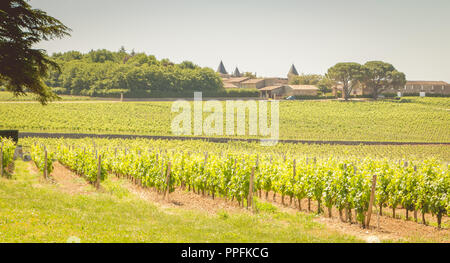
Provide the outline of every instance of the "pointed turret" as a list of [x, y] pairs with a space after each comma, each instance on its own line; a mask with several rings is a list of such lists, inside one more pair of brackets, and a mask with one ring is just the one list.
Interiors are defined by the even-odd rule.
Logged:
[[221, 74], [228, 74], [224, 66], [222, 61], [220, 61], [220, 63], [218, 67], [217, 72]]
[[293, 63], [289, 71], [288, 76], [291, 75], [299, 76], [297, 75], [299, 75]]
[[241, 77], [241, 75], [237, 67], [236, 67], [233, 74], [233, 77]]

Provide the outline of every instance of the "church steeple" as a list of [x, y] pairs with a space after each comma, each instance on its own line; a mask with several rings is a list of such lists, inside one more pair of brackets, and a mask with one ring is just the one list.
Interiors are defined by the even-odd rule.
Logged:
[[236, 67], [233, 74], [233, 77], [240, 77], [241, 75], [237, 67]]
[[291, 84], [293, 80], [294, 78], [295, 80], [295, 77], [299, 75], [294, 65], [295, 64], [292, 64], [290, 69], [287, 75], [288, 79], [288, 83]]
[[290, 75], [298, 76], [299, 75], [294, 65], [293, 63], [288, 73], [288, 77]]
[[224, 66], [222, 61], [220, 61], [220, 63], [218, 67], [217, 72], [221, 74], [228, 74]]

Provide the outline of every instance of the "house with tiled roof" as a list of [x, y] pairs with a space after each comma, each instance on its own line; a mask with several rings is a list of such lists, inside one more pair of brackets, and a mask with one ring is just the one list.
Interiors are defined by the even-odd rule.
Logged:
[[261, 98], [271, 98], [275, 99], [286, 96], [287, 93], [291, 91], [291, 89], [289, 86], [283, 85], [274, 85], [272, 86], [267, 86], [262, 88], [258, 90]]
[[[424, 91], [426, 97], [428, 93], [429, 94], [450, 95], [450, 84], [444, 81], [407, 81], [403, 87], [393, 87], [383, 90], [381, 94], [397, 95], [399, 92], [404, 95], [417, 95]], [[372, 96], [372, 91], [368, 88], [363, 85], [358, 84], [352, 89], [351, 95], [355, 96]], [[339, 91], [342, 93], [342, 85], [339, 84], [333, 87], [333, 93], [336, 97]]]
[[262, 98], [274, 98], [274, 99], [287, 97], [290, 96], [317, 96], [319, 91], [318, 87], [314, 85], [273, 85], [271, 86], [267, 86], [263, 88], [259, 89], [261, 99]]
[[317, 86], [313, 85], [288, 85], [291, 89], [290, 93], [287, 95], [294, 96], [317, 96], [319, 91], [319, 89]]
[[264, 87], [265, 87], [265, 82], [264, 78], [256, 78], [254, 79], [250, 79], [245, 81], [241, 83], [241, 87], [243, 88], [252, 89], [260, 89]]
[[407, 81], [403, 88], [398, 89], [394, 89], [383, 92], [386, 93], [390, 91], [394, 93], [398, 91], [402, 92], [404, 94], [417, 94], [421, 92], [425, 92], [425, 94], [433, 94], [450, 95], [450, 84], [444, 81]]
[[223, 82], [223, 87], [226, 89], [235, 89], [239, 88], [239, 87], [232, 83], [227, 82]]
[[[223, 61], [220, 61], [219, 65], [216, 72], [221, 76], [225, 88], [235, 88], [256, 89], [260, 89], [264, 87], [278, 85], [288, 85], [288, 78], [281, 78], [277, 77], [267, 78], [257, 78], [243, 77], [237, 66], [234, 71], [230, 76], [226, 70]], [[292, 65], [289, 71], [288, 75], [290, 74], [299, 75], [294, 65]]]
[[[241, 88], [241, 84], [246, 81], [250, 79], [249, 77], [233, 77], [229, 78], [222, 78], [223, 83], [225, 88], [225, 84], [229, 84], [233, 85], [237, 88]], [[232, 86], [227, 86], [230, 87]]]

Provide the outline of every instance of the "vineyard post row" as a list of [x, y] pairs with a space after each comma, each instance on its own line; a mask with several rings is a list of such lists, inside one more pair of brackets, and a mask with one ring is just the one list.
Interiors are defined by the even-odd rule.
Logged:
[[48, 179], [48, 175], [49, 176], [47, 173], [48, 169], [48, 159], [47, 150], [45, 146], [44, 147], [44, 172], [43, 170], [44, 178], [47, 179]]
[[[183, 188], [187, 186], [198, 194], [214, 196], [216, 194], [238, 201], [243, 207], [246, 201], [254, 210], [253, 193], [264, 190], [266, 194], [270, 191], [281, 196], [282, 204], [286, 196], [299, 200], [307, 198], [309, 205], [312, 199], [318, 201], [318, 213], [322, 213], [321, 204], [324, 204], [330, 213], [333, 207], [345, 213], [346, 222], [352, 222], [352, 210], [355, 210], [355, 218], [365, 227], [369, 224], [372, 207], [377, 204], [379, 214], [383, 205], [392, 208], [394, 218], [395, 208], [400, 206], [406, 209], [406, 217], [409, 211], [420, 211], [438, 216], [438, 227], [443, 215], [447, 215], [449, 201], [447, 197], [449, 181], [448, 167], [443, 167], [434, 160], [425, 161], [419, 164], [420, 171], [413, 162], [411, 166], [407, 160], [403, 164], [387, 160], [360, 159], [342, 160], [333, 158], [317, 163], [316, 158], [306, 158], [298, 168], [296, 159], [287, 159], [285, 155], [277, 159], [267, 156], [260, 161], [259, 155], [242, 155], [238, 153], [229, 153], [225, 159], [221, 154], [211, 155], [197, 151], [193, 155], [175, 151], [171, 153], [159, 151], [142, 151], [142, 147], [126, 149], [118, 154], [116, 149], [112, 152], [104, 148], [100, 150], [105, 163], [98, 159], [97, 150], [91, 147], [76, 148], [64, 146], [60, 144], [57, 151], [58, 161], [97, 184], [110, 172], [128, 178], [137, 184], [147, 187], [154, 187], [166, 198], [179, 184]], [[375, 173], [379, 176], [380, 187], [377, 182], [378, 177], [374, 178]]]
[[2, 142], [1, 141], [0, 157], [0, 176], [3, 177], [3, 152], [4, 143]]
[[97, 176], [95, 185], [98, 190], [100, 187], [101, 171], [101, 163], [102, 159], [101, 158], [101, 154], [99, 154], [98, 157], [98, 161]]
[[372, 210], [374, 202], [376, 186], [377, 175], [375, 173], [373, 176], [372, 182], [371, 193], [368, 210], [367, 215], [367, 219], [366, 226], [369, 227], [370, 227], [370, 221], [372, 213]]
[[169, 192], [171, 173], [171, 162], [168, 162], [167, 167], [166, 179], [165, 183], [166, 185], [164, 193], [164, 196], [162, 197], [166, 198], [166, 196], [168, 201], [169, 199]]
[[14, 158], [14, 154], [16, 147], [14, 141], [9, 138], [0, 137], [0, 144], [1, 142], [0, 149], [0, 177], [2, 177], [6, 175], [7, 177], [11, 175], [8, 173], [12, 171], [8, 171], [9, 166], [13, 163]]
[[[42, 173], [45, 179], [49, 179], [52, 172], [54, 168], [53, 163], [54, 159], [60, 161], [59, 156], [55, 156], [55, 152], [47, 150], [47, 146], [42, 144], [40, 146], [35, 143], [32, 147], [31, 152], [31, 158], [34, 162], [36, 166]], [[101, 155], [97, 155], [97, 151], [95, 160], [98, 160], [98, 164], [96, 161], [95, 170], [95, 180], [90, 181], [98, 190], [100, 187], [100, 183], [102, 176], [102, 160]], [[77, 170], [77, 174], [82, 175], [86, 175], [78, 172]], [[83, 149], [84, 154], [86, 149]]]

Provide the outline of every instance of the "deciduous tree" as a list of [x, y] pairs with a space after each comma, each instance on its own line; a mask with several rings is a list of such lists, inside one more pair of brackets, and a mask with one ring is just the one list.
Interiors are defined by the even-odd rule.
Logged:
[[342, 90], [345, 100], [348, 100], [353, 89], [360, 81], [363, 75], [362, 72], [362, 67], [359, 63], [347, 62], [345, 63], [338, 63], [334, 66], [328, 69], [327, 77], [333, 80], [337, 83], [342, 85], [343, 90]]
[[371, 92], [374, 99], [377, 99], [379, 94], [384, 91], [390, 88], [394, 88], [398, 87], [403, 86], [406, 82], [405, 74], [401, 72], [397, 71], [393, 65], [382, 61], [370, 61], [362, 66], [362, 70], [363, 74], [362, 82]]

